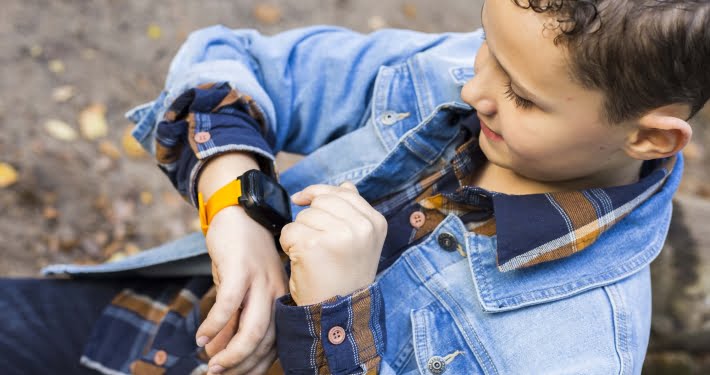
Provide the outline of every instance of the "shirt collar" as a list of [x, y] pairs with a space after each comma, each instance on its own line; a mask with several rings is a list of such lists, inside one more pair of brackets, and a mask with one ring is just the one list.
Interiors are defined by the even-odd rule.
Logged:
[[[442, 194], [449, 200], [456, 203], [490, 209], [495, 216], [497, 237], [497, 266], [500, 271], [505, 272], [567, 257], [592, 245], [600, 235], [617, 223], [661, 188], [675, 165], [676, 157], [645, 162], [642, 168], [641, 177], [637, 182], [623, 186], [551, 193], [520, 195], [512, 195], [489, 191], [477, 187], [462, 185], [454, 192]], [[487, 160], [477, 144], [481, 124], [472, 115], [464, 124], [471, 131], [471, 139], [459, 147], [451, 165], [459, 181], [463, 181], [478, 169]]]

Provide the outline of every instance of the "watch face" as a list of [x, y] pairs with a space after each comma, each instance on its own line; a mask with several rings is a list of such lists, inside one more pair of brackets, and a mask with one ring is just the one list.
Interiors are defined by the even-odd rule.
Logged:
[[250, 170], [243, 177], [243, 199], [246, 199], [244, 207], [248, 215], [263, 225], [271, 230], [274, 234], [278, 234], [283, 226], [291, 222], [291, 212], [290, 199], [285, 189], [279, 185], [276, 181], [259, 171], [255, 170]]
[[263, 203], [269, 207], [272, 210], [276, 212], [281, 216], [290, 216], [290, 205], [289, 198], [285, 191], [281, 186], [270, 181], [262, 177], [262, 182], [261, 186], [262, 190], [261, 195], [263, 198]]

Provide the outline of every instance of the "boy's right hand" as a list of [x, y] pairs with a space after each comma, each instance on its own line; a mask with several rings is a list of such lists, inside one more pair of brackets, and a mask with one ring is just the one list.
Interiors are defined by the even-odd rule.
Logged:
[[265, 373], [276, 358], [275, 343], [275, 324], [273, 320], [273, 306], [275, 299], [287, 293], [288, 281], [271, 233], [252, 219], [239, 206], [231, 206], [223, 209], [214, 216], [206, 236], [206, 242], [212, 262], [212, 272], [217, 291], [216, 301], [196, 333], [198, 345], [203, 346], [209, 341], [215, 340], [207, 345], [208, 352], [219, 350], [209, 362], [210, 373], [218, 373], [225, 369], [230, 369], [230, 373]]

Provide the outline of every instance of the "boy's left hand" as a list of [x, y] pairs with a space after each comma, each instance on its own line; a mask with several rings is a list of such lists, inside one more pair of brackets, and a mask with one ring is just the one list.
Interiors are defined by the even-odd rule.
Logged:
[[283, 228], [280, 240], [282, 247], [291, 260], [290, 294], [297, 305], [306, 305], [318, 303], [337, 295], [347, 295], [369, 285], [374, 281], [380, 256], [387, 231], [387, 220], [361, 197], [352, 183], [346, 182], [338, 187], [326, 185], [313, 185], [292, 196], [293, 203], [303, 206], [311, 206], [299, 213], [294, 221]]

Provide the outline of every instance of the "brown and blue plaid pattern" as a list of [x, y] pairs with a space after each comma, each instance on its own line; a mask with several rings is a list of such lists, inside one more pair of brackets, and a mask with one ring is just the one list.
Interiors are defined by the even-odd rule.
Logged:
[[[480, 126], [476, 119], [469, 118], [466, 127], [471, 129], [472, 138], [459, 147], [450, 165], [436, 176], [448, 176], [453, 172], [457, 182], [452, 184], [451, 179], [441, 178], [417, 199], [427, 217], [427, 227], [419, 230], [417, 238], [422, 237], [432, 230], [448, 215], [452, 214], [460, 217], [470, 230], [480, 234], [497, 236], [497, 264], [501, 273], [567, 257], [591, 246], [600, 235], [622, 219], [661, 188], [675, 165], [676, 158], [646, 161], [639, 182], [624, 186], [607, 188], [597, 188], [575, 191], [522, 195], [511, 195], [488, 191], [471, 185], [471, 180], [478, 168], [487, 161], [478, 144], [477, 134]], [[427, 194], [434, 191], [438, 194]]]
[[[472, 176], [487, 161], [478, 146], [479, 124], [473, 115], [464, 120], [460, 144], [451, 162], [410, 187], [375, 204], [382, 213], [396, 212], [404, 206], [416, 208], [426, 215], [426, 224], [419, 228], [409, 227], [387, 234], [399, 238], [397, 248], [405, 248], [429, 234], [448, 215], [458, 215], [472, 232], [488, 236], [497, 235], [497, 267], [504, 272], [566, 257], [588, 248], [600, 236], [660, 189], [673, 167], [675, 158], [647, 162], [640, 180], [628, 186], [578, 191], [514, 196], [488, 191], [471, 185]], [[82, 359], [84, 364], [107, 374], [202, 374], [206, 372], [207, 354], [195, 345], [196, 328], [214, 303], [215, 294], [211, 279], [197, 277], [175, 281], [171, 287], [159, 290], [151, 289], [148, 280], [145, 290], [125, 290], [117, 296], [99, 320]], [[384, 347], [385, 327], [382, 296], [376, 285], [348, 296], [335, 298], [317, 305], [301, 307], [294, 306], [289, 296], [282, 297], [276, 308], [280, 357], [286, 368], [310, 368], [321, 374], [337, 372], [376, 374]], [[252, 136], [254, 146], [269, 148], [264, 140], [255, 140], [264, 130], [259, 128], [259, 117], [249, 113], [250, 103], [222, 85], [199, 88], [173, 105], [158, 130], [158, 161], [178, 189], [189, 195], [187, 184], [183, 183], [200, 158], [208, 157], [200, 148], [216, 146], [194, 144], [190, 139], [197, 131], [210, 129], [221, 134], [219, 142], [234, 143]], [[348, 345], [333, 347], [322, 327], [342, 326], [347, 333]], [[309, 355], [294, 357], [299, 352], [288, 349], [307, 346]], [[213, 112], [215, 104], [223, 108], [218, 114], [201, 116]], [[251, 121], [244, 121], [243, 114], [249, 115]], [[383, 249], [395, 254], [398, 249]]]
[[[263, 172], [275, 175], [273, 151], [274, 134], [267, 125], [262, 112], [252, 98], [232, 88], [226, 82], [218, 84], [206, 84], [187, 91], [178, 97], [167, 110], [162, 121], [157, 124], [155, 138], [155, 156], [159, 167], [166, 175], [183, 198], [196, 207], [196, 179], [207, 160], [217, 155], [233, 151], [246, 151], [254, 154]], [[210, 136], [206, 140], [198, 141], [196, 137], [199, 133]]]

